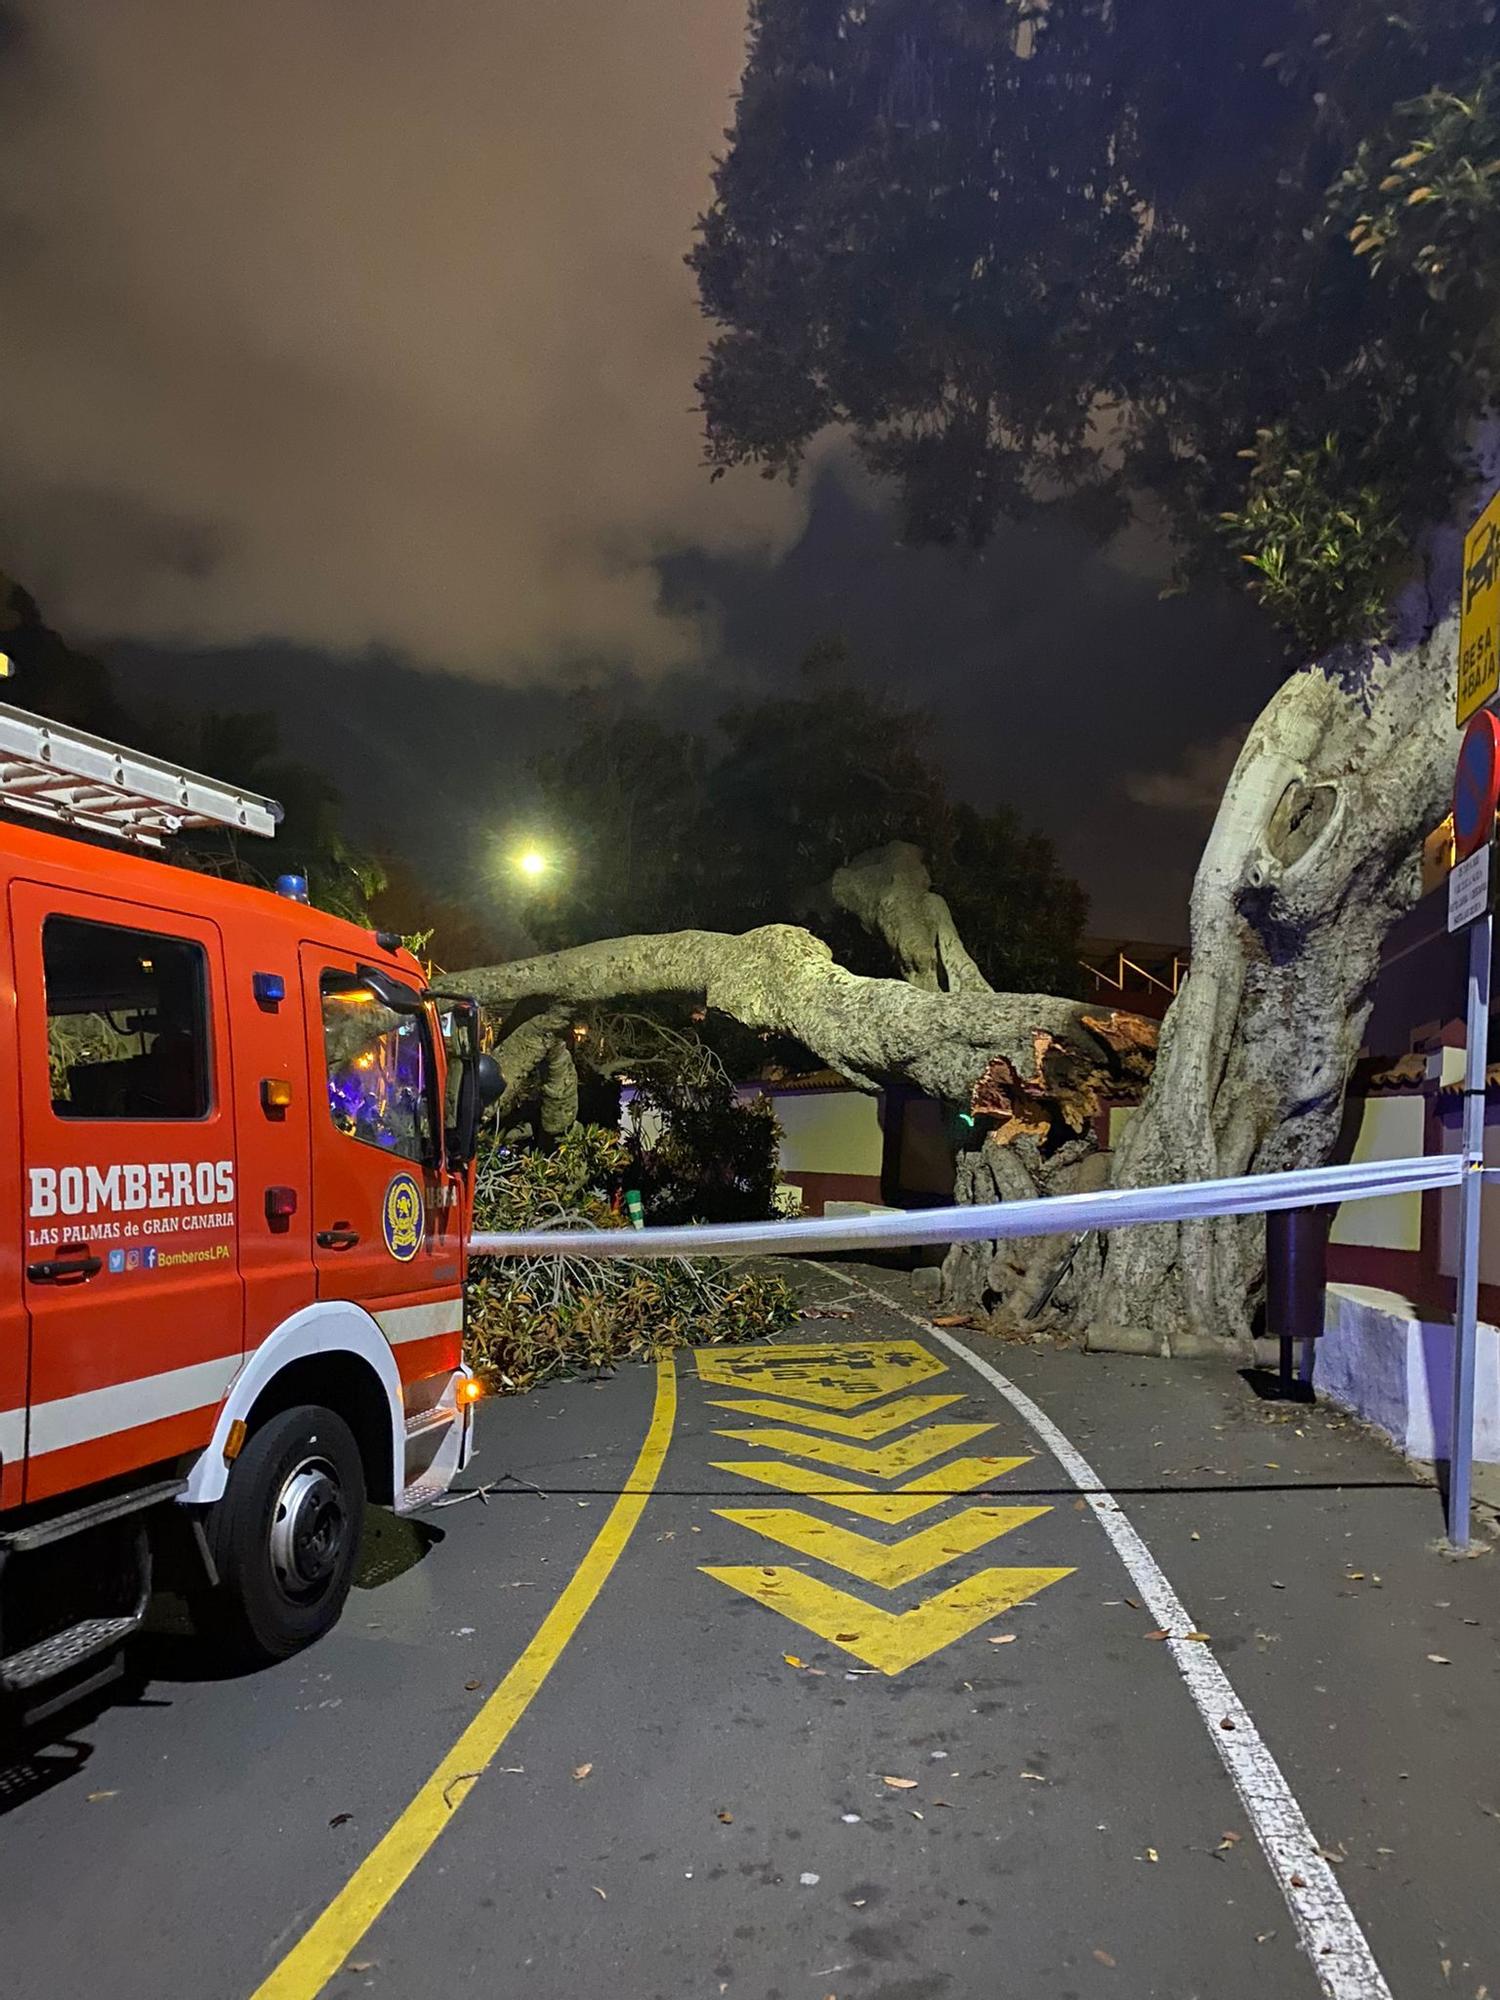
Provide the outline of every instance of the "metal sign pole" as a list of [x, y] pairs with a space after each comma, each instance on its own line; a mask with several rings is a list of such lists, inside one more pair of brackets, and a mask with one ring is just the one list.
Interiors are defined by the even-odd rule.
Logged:
[[1460, 1189], [1460, 1221], [1449, 1459], [1448, 1539], [1455, 1547], [1468, 1547], [1470, 1530], [1480, 1243], [1493, 917], [1486, 913], [1470, 925], [1467, 991], [1467, 1036], [1461, 1153], [1465, 1170]]

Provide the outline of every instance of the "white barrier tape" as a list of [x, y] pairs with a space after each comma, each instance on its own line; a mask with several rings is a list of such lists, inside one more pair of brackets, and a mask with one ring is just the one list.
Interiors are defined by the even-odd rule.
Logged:
[[732, 1256], [809, 1253], [1028, 1236], [1057, 1236], [1125, 1226], [1326, 1205], [1457, 1186], [1466, 1171], [1460, 1154], [1443, 1154], [1419, 1158], [1340, 1165], [1142, 1189], [1122, 1189], [988, 1205], [958, 1206], [899, 1213], [740, 1224], [474, 1234], [468, 1247], [475, 1256], [646, 1259], [694, 1255]]

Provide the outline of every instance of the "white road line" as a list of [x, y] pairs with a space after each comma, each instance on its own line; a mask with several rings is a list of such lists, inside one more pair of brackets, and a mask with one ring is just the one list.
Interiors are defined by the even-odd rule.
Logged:
[[[945, 1330], [932, 1325], [857, 1278], [859, 1288], [959, 1356], [1003, 1396], [1045, 1444], [1086, 1499], [1159, 1627], [1168, 1633], [1167, 1644], [1208, 1733], [1236, 1789], [1328, 2000], [1391, 2000], [1391, 1993], [1357, 1920], [1298, 1803], [1271, 1752], [1207, 1644], [1185, 1637], [1197, 1628], [1150, 1550], [1086, 1459], [1030, 1396]], [[816, 1265], [839, 1284], [849, 1283], [850, 1273]]]

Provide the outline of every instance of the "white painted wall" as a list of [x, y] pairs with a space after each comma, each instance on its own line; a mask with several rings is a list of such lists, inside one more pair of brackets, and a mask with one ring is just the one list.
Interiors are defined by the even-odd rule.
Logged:
[[[1421, 1194], [1413, 1193], [1343, 1204], [1335, 1217], [1329, 1240], [1336, 1244], [1418, 1251], [1421, 1243]], [[1425, 1100], [1414, 1096], [1371, 1097], [1364, 1100], [1362, 1118], [1352, 1157], [1357, 1163], [1421, 1157], [1424, 1147]]]
[[[1454, 1333], [1451, 1323], [1420, 1319], [1409, 1301], [1392, 1292], [1343, 1284], [1329, 1286], [1325, 1302], [1325, 1332], [1315, 1346], [1314, 1382], [1317, 1393], [1380, 1428], [1409, 1457], [1429, 1463], [1449, 1456], [1451, 1379]], [[1475, 1458], [1482, 1463], [1500, 1463], [1500, 1330], [1481, 1322], [1477, 1333]]]
[[852, 1089], [771, 1093], [774, 1111], [783, 1130], [779, 1164], [783, 1173], [831, 1173], [880, 1177], [884, 1145], [878, 1098]]

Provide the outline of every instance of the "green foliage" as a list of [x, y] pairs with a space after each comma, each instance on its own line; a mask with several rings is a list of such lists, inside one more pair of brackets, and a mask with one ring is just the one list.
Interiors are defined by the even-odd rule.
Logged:
[[1393, 585], [1409, 546], [1393, 494], [1372, 483], [1357, 485], [1346, 473], [1337, 439], [1331, 435], [1307, 450], [1293, 448], [1286, 425], [1260, 432], [1255, 448], [1241, 455], [1253, 462], [1245, 504], [1222, 513], [1226, 540], [1253, 572], [1251, 589], [1278, 622], [1295, 627], [1319, 651], [1351, 632], [1377, 633], [1388, 619]]
[[[796, 1307], [791, 1289], [781, 1277], [756, 1265], [742, 1272], [718, 1260], [676, 1260], [638, 1264], [540, 1257], [521, 1260], [476, 1260], [468, 1290], [468, 1357], [491, 1388], [512, 1393], [560, 1376], [607, 1370], [627, 1358], [659, 1355], [680, 1347], [752, 1341], [791, 1323]], [[492, 1136], [484, 1143], [477, 1166], [475, 1216], [481, 1230], [533, 1230], [573, 1226], [620, 1228], [608, 1190], [622, 1181], [629, 1160], [616, 1135], [598, 1127], [578, 1127], [550, 1153], [509, 1150]]]
[[1372, 276], [1416, 278], [1430, 300], [1465, 319], [1463, 358], [1482, 365], [1485, 383], [1493, 387], [1497, 336], [1495, 313], [1500, 272], [1500, 68], [1482, 70], [1466, 98], [1438, 88], [1396, 106], [1386, 133], [1361, 142], [1352, 165], [1336, 180], [1328, 207], [1331, 222], [1345, 227], [1355, 256], [1366, 260]]
[[692, 259], [704, 309], [719, 327], [700, 381], [710, 464], [794, 476], [814, 435], [841, 425], [867, 464], [895, 481], [913, 539], [983, 544], [999, 520], [1066, 503], [1108, 529], [1128, 500], [1149, 493], [1166, 508], [1187, 568], [1225, 560], [1307, 644], [1366, 634], [1383, 623], [1392, 558], [1416, 564], [1422, 532], [1451, 509], [1470, 424], [1495, 399], [1500, 315], [1495, 10], [1491, 0], [1415, 0], [1398, 11], [1356, 0], [1274, 0], [1185, 8], [1179, 0], [1052, 0], [1044, 6], [961, 0], [756, 0], [737, 116]]
[[741, 1103], [728, 1076], [720, 1069], [714, 1074], [676, 1073], [656, 1076], [639, 1086], [632, 1106], [640, 1187], [650, 1223], [734, 1222], [764, 1219], [772, 1214], [781, 1131], [768, 1097]]
[[[987, 814], [950, 799], [921, 713], [831, 678], [847, 666], [841, 646], [826, 643], [807, 658], [800, 691], [741, 705], [723, 717], [717, 742], [682, 731], [668, 732], [640, 713], [584, 708], [566, 750], [543, 761], [538, 772], [553, 825], [569, 828], [571, 852], [554, 885], [528, 908], [527, 925], [547, 949], [619, 934], [697, 927], [736, 932], [767, 922], [805, 921], [808, 895], [858, 854], [900, 838], [919, 845], [981, 969], [1000, 990], [1071, 990], [1086, 913], [1085, 894], [1060, 870], [1053, 845], [1003, 808]], [[855, 971], [888, 975], [890, 964], [853, 921], [832, 917], [817, 924], [842, 961]]]

